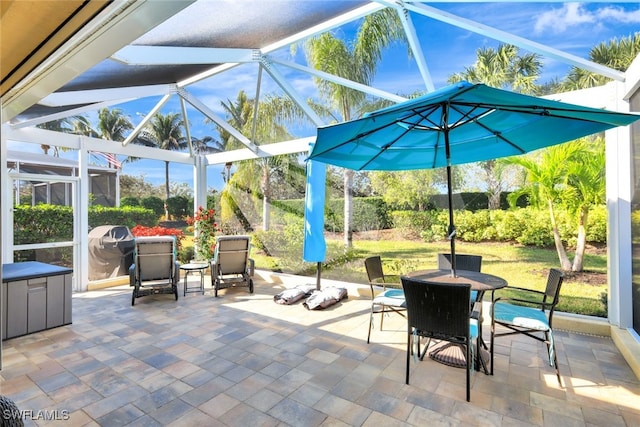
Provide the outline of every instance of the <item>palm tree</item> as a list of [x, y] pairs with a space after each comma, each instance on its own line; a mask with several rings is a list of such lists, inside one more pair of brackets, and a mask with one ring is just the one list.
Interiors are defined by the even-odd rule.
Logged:
[[483, 83], [489, 86], [503, 89], [507, 89], [521, 93], [532, 94], [536, 92], [537, 88], [536, 81], [539, 77], [542, 65], [539, 55], [531, 53], [519, 56], [519, 50], [516, 46], [508, 44], [501, 44], [496, 50], [492, 48], [481, 48], [476, 51], [477, 59], [474, 65], [466, 68], [463, 72], [452, 74], [448, 80], [451, 84], [465, 79], [472, 83]]
[[528, 195], [531, 205], [540, 208], [548, 207], [553, 236], [561, 267], [565, 271], [571, 271], [572, 265], [566, 252], [558, 226], [556, 204], [561, 200], [568, 200], [571, 194], [567, 190], [567, 177], [570, 166], [577, 157], [580, 146], [568, 143], [550, 147], [542, 151], [537, 159], [532, 156], [520, 156], [507, 158], [502, 161], [521, 166], [526, 172], [526, 178], [527, 184], [521, 189], [510, 194], [508, 199], [513, 206], [521, 195]]
[[[620, 71], [626, 71], [633, 60], [640, 52], [640, 32], [636, 32], [633, 36], [623, 37], [619, 40], [616, 37], [608, 42], [602, 42], [591, 49], [589, 56], [592, 61]], [[573, 66], [571, 70], [563, 83], [563, 89], [567, 91], [599, 86], [611, 81], [611, 79], [602, 75]]]
[[133, 129], [133, 125], [128, 117], [124, 115], [123, 110], [116, 108], [110, 110], [107, 108], [101, 108], [98, 113], [98, 120], [97, 133], [101, 138], [113, 141], [124, 141], [127, 135], [127, 133]]
[[[396, 11], [392, 9], [384, 9], [364, 18], [353, 43], [349, 43], [330, 33], [324, 33], [308, 40], [305, 45], [305, 52], [308, 64], [319, 70], [364, 84], [371, 84], [374, 77], [377, 66], [381, 59], [383, 49], [396, 41], [406, 42], [406, 37]], [[366, 95], [362, 92], [325, 80], [314, 78], [322, 96], [339, 114], [337, 116], [343, 121], [348, 121], [354, 118], [359, 108], [366, 100]], [[345, 249], [352, 248], [352, 229], [352, 204], [354, 171], [346, 169], [344, 173], [344, 241]]]
[[[76, 116], [72, 117], [69, 117], [56, 120], [37, 125], [38, 128], [58, 132], [69, 133], [73, 133], [73, 122], [82, 116]], [[47, 144], [40, 144], [41, 147], [45, 155], [48, 155], [51, 146]], [[59, 147], [55, 146], [53, 148], [55, 157], [59, 157]]]
[[107, 108], [103, 108], [98, 111], [98, 120], [97, 127], [94, 129], [88, 119], [83, 116], [76, 117], [73, 123], [73, 128], [72, 133], [96, 138], [100, 138], [113, 141], [124, 141], [127, 135], [134, 127], [129, 118], [125, 115], [121, 109], [115, 108], [111, 110]]
[[[240, 91], [234, 103], [230, 101], [221, 103], [227, 114], [228, 122], [245, 135], [251, 135], [252, 141], [258, 145], [292, 138], [286, 128], [286, 124], [302, 119], [304, 113], [288, 98], [279, 97], [267, 94], [259, 104], [257, 116], [254, 120], [255, 100], [248, 97], [244, 91]], [[287, 169], [296, 163], [296, 155], [271, 157], [240, 162], [233, 176], [226, 179], [228, 185], [222, 193], [222, 198], [226, 203], [226, 212], [223, 207], [223, 215], [230, 215], [229, 209], [238, 214], [237, 202], [232, 199], [232, 190], [238, 188], [258, 196], [262, 203], [263, 230], [267, 232], [270, 228], [270, 208], [272, 203], [271, 186], [271, 175]], [[221, 140], [225, 142], [221, 146], [232, 148], [238, 147], [242, 144], [226, 131], [220, 129]]]
[[602, 138], [592, 140], [584, 138], [573, 143], [577, 148], [576, 154], [568, 166], [568, 175], [567, 184], [571, 193], [566, 199], [565, 203], [571, 211], [578, 215], [578, 230], [575, 254], [571, 271], [578, 272], [583, 271], [583, 263], [586, 246], [586, 237], [588, 226], [589, 211], [595, 206], [604, 204], [606, 196], [606, 165], [605, 144]]
[[[447, 81], [451, 83], [466, 80], [473, 83], [483, 83], [489, 86], [524, 93], [532, 94], [538, 91], [538, 87], [535, 83], [539, 76], [543, 65], [538, 54], [531, 54], [519, 55], [519, 49], [515, 46], [508, 44], [501, 44], [497, 49], [489, 48], [481, 48], [476, 51], [477, 59], [474, 65], [466, 68], [463, 72], [452, 74]], [[478, 163], [486, 177], [487, 191], [489, 202], [489, 209], [500, 209], [500, 198], [505, 183], [503, 178], [504, 170], [503, 163], [491, 160]]]
[[[182, 129], [184, 122], [181, 115], [177, 113], [169, 113], [165, 115], [161, 113], [156, 113], [141, 133], [140, 139], [147, 141], [157, 148], [168, 150], [179, 150], [187, 148], [187, 139], [183, 136]], [[169, 213], [166, 207], [166, 202], [170, 197], [169, 174], [169, 161], [165, 161], [165, 216], [168, 221]]]

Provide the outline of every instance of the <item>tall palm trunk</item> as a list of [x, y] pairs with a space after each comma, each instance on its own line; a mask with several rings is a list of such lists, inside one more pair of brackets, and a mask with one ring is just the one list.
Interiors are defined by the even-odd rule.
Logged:
[[571, 263], [566, 253], [566, 251], [562, 242], [558, 228], [554, 210], [552, 200], [548, 201], [551, 222], [555, 245], [558, 254], [561, 267], [564, 271], [571, 271]]
[[580, 211], [579, 217], [578, 232], [577, 240], [576, 245], [576, 250], [573, 262], [572, 271], [577, 272], [581, 272], [583, 269], [583, 265], [584, 255], [586, 247], [586, 233], [589, 209], [587, 207], [583, 207]]
[[263, 167], [262, 183], [263, 203], [263, 230], [267, 232], [270, 228], [270, 211], [271, 199], [270, 172], [268, 166], [265, 164]]
[[345, 251], [353, 247], [353, 232], [352, 228], [353, 220], [352, 218], [353, 214], [353, 194], [352, 194], [354, 171], [352, 170], [346, 170], [344, 176], [344, 243]]
[[170, 220], [169, 215], [168, 207], [167, 203], [170, 196], [169, 181], [169, 161], [165, 161], [165, 205], [164, 203], [165, 211], [165, 218], [168, 222], [169, 218]]

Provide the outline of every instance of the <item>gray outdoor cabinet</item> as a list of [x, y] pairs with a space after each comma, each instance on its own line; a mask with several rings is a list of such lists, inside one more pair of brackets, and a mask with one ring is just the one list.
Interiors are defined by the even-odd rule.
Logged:
[[72, 323], [72, 269], [38, 262], [29, 261], [20, 263], [2, 264], [2, 340], [32, 333]]

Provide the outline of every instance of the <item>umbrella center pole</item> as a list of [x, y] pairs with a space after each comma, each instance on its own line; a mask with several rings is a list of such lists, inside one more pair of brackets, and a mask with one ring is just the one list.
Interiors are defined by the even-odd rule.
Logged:
[[317, 262], [317, 266], [316, 283], [316, 290], [321, 290], [321, 274], [322, 262]]
[[450, 241], [451, 263], [451, 277], [456, 278], [456, 267], [455, 244], [455, 239], [456, 231], [454, 223], [454, 215], [452, 189], [452, 175], [450, 153], [449, 128], [448, 127], [448, 108], [444, 108], [443, 111], [444, 116], [443, 121], [445, 145], [445, 151], [447, 164], [446, 168], [447, 178], [448, 202], [449, 210], [449, 225], [447, 234]]

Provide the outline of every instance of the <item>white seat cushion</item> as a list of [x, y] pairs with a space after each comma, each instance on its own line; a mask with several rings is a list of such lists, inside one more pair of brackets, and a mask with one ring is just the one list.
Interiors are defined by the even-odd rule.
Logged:
[[542, 331], [546, 331], [550, 329], [545, 313], [538, 309], [529, 307], [520, 306], [504, 303], [497, 303], [493, 305], [494, 316], [495, 320], [499, 322], [513, 324], [511, 325]]
[[405, 298], [404, 291], [399, 289], [389, 289], [378, 295], [373, 299], [372, 304], [377, 305], [383, 305], [406, 308], [406, 303]]

